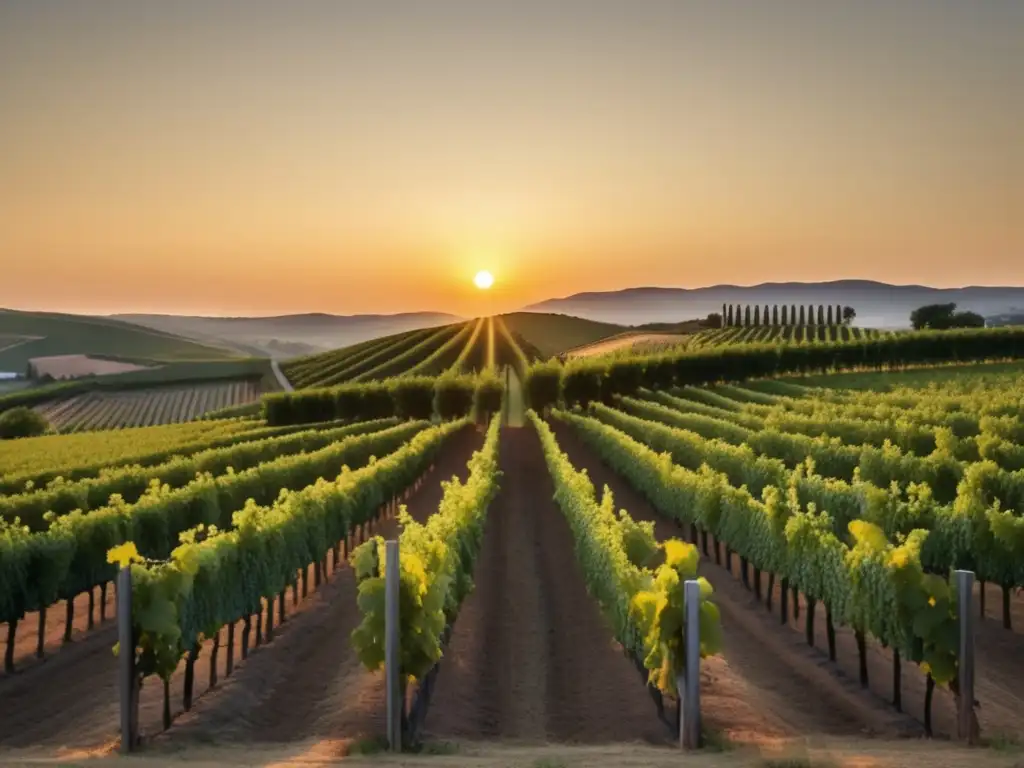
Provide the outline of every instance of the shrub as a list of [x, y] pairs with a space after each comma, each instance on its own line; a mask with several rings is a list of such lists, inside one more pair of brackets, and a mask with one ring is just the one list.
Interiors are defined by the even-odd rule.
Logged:
[[492, 371], [486, 371], [478, 377], [476, 386], [474, 406], [477, 414], [485, 423], [489, 422], [491, 415], [499, 411], [502, 406], [504, 387], [502, 382]]
[[434, 392], [434, 410], [442, 420], [451, 420], [461, 418], [469, 415], [473, 405], [475, 393], [474, 377], [445, 374], [436, 380]]
[[397, 378], [389, 382], [391, 395], [397, 416], [409, 419], [423, 419], [428, 420], [433, 416], [434, 402], [434, 382], [430, 377], [415, 377]]
[[591, 403], [601, 398], [603, 380], [608, 369], [601, 364], [589, 362], [582, 362], [568, 365], [564, 370], [562, 378], [562, 395], [567, 406], [578, 404], [585, 408]]
[[15, 407], [0, 414], [0, 439], [9, 439], [38, 436], [46, 433], [49, 429], [49, 423], [42, 415], [27, 407]]
[[556, 360], [531, 366], [527, 373], [524, 384], [524, 392], [528, 407], [540, 412], [556, 405], [559, 399], [562, 367]]
[[645, 369], [645, 361], [641, 359], [618, 360], [611, 363], [608, 369], [605, 390], [605, 398], [612, 394], [623, 395], [634, 395], [643, 384]]

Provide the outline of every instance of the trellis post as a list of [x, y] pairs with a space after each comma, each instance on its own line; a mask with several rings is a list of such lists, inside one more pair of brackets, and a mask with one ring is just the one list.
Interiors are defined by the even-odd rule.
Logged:
[[399, 545], [397, 540], [386, 541], [385, 556], [385, 661], [387, 735], [389, 750], [397, 752], [401, 750], [401, 738], [402, 714], [404, 703], [401, 696], [400, 669], [399, 599], [400, 595]]

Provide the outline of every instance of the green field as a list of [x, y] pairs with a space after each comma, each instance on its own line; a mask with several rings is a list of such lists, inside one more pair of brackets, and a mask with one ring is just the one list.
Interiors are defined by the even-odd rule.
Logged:
[[526, 342], [535, 348], [539, 357], [545, 359], [559, 355], [572, 349], [592, 343], [629, 330], [626, 326], [604, 323], [567, 315], [542, 313], [517, 312], [500, 316], [510, 331], [520, 336]]
[[0, 371], [25, 372], [30, 358], [76, 354], [113, 357], [120, 360], [142, 363], [215, 360], [237, 357], [237, 353], [226, 349], [202, 344], [171, 334], [109, 319], [56, 313], [28, 312], [0, 309], [0, 336], [29, 338], [21, 343], [8, 343], [0, 339]]

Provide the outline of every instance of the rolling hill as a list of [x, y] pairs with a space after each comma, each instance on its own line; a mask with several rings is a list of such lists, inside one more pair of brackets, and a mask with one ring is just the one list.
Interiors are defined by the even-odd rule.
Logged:
[[138, 314], [113, 315], [116, 319], [191, 338], [202, 342], [229, 346], [247, 354], [268, 356], [283, 360], [349, 346], [373, 339], [410, 331], [453, 323], [461, 319], [453, 315], [435, 312], [414, 312], [390, 315], [355, 315], [347, 316], [317, 313], [262, 317], [215, 317]]
[[0, 371], [24, 373], [31, 358], [61, 355], [83, 355], [106, 356], [141, 363], [235, 359], [237, 353], [223, 347], [204, 344], [169, 333], [112, 319], [77, 315], [0, 309]]
[[694, 289], [651, 287], [632, 288], [618, 291], [581, 293], [562, 298], [551, 299], [525, 307], [526, 312], [563, 313], [602, 322], [634, 325], [704, 317], [713, 312], [720, 312], [723, 303], [744, 304], [837, 304], [853, 306], [857, 311], [857, 325], [894, 329], [909, 327], [909, 313], [920, 305], [955, 302], [960, 309], [974, 311], [986, 316], [1004, 314], [1024, 307], [1024, 287], [971, 287], [942, 289], [918, 285], [896, 285], [864, 280], [841, 280], [829, 282], [802, 283], [796, 282], [765, 283], [753, 286], [720, 285]]
[[600, 322], [563, 314], [526, 312], [517, 312], [500, 316], [509, 330], [519, 336], [536, 350], [538, 356], [545, 359], [560, 354], [574, 348], [583, 346], [629, 330], [622, 325]]

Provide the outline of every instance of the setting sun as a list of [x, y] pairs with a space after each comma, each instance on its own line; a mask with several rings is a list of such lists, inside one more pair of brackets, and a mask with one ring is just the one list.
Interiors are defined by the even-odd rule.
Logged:
[[493, 285], [494, 281], [493, 275], [489, 271], [483, 270], [477, 273], [474, 278], [474, 283], [477, 288], [484, 290], [488, 289]]

